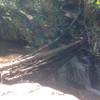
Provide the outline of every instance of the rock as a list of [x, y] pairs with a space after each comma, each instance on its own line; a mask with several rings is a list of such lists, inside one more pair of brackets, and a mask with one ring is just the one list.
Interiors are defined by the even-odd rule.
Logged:
[[64, 99], [67, 100], [79, 100], [79, 99], [72, 95], [68, 94], [64, 94], [64, 93], [57, 90], [53, 89], [52, 88], [43, 86], [37, 83], [19, 83], [21, 84], [8, 85], [0, 84], [0, 100], [6, 100], [10, 99], [8, 100], [18, 99], [31, 100], [35, 99], [39, 100], [43, 99], [46, 100], [48, 99], [57, 100], [55, 99], [60, 100]]

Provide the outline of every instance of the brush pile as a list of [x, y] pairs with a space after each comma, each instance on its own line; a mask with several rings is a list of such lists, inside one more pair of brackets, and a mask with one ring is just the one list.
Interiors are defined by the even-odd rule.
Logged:
[[[17, 79], [21, 77], [26, 76], [33, 73], [35, 71], [41, 70], [41, 68], [50, 67], [51, 64], [53, 63], [58, 64], [66, 62], [66, 60], [70, 59], [74, 54], [75, 54], [75, 49], [77, 49], [77, 47], [81, 47], [79, 46], [82, 45], [83, 41], [83, 39], [82, 39], [75, 41], [67, 45], [64, 45], [51, 50], [46, 51], [44, 50], [46, 47], [43, 48], [36, 51], [37, 52], [31, 53], [30, 54], [20, 57], [17, 59], [15, 61], [4, 64], [1, 64], [0, 67], [0, 75], [1, 75], [0, 79], [1, 81], [5, 80], [10, 81], [14, 79]], [[51, 68], [51, 70], [54, 69], [58, 68], [57, 67], [57, 65], [55, 68]], [[73, 52], [74, 50], [74, 53], [71, 52]], [[76, 50], [77, 51], [79, 50]]]

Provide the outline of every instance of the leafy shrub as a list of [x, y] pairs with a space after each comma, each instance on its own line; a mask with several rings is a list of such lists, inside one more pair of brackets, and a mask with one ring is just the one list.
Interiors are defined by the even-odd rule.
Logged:
[[60, 0], [25, 0], [9, 0], [11, 1], [5, 0], [0, 0], [0, 19], [1, 17], [0, 26], [0, 36], [2, 39], [11, 40], [19, 41], [20, 40], [25, 41], [30, 44], [33, 44], [35, 46], [40, 46], [44, 44], [45, 43], [47, 43], [53, 39], [57, 35], [57, 31], [60, 30], [59, 27], [60, 25], [61, 27], [64, 22], [64, 17], [61, 10], [60, 5]]

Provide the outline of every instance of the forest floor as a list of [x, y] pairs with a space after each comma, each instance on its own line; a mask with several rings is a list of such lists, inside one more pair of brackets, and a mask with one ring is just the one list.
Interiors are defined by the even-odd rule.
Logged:
[[[10, 99], [9, 95], [10, 96], [15, 96], [13, 95], [19, 96], [19, 94], [20, 92], [23, 97], [23, 94], [25, 94], [25, 96], [32, 96], [30, 97], [34, 98], [33, 94], [34, 95], [38, 96], [48, 99], [50, 96], [51, 93], [53, 96], [53, 91], [56, 91], [55, 94], [59, 94], [57, 95], [62, 96], [63, 93], [63, 97], [66, 97], [62, 99], [68, 100], [100, 100], [100, 96], [95, 95], [92, 93], [91, 93], [84, 89], [77, 87], [72, 86], [70, 85], [66, 85], [64, 86], [63, 84], [59, 84], [55, 79], [53, 75], [54, 75], [54, 73], [51, 77], [50, 75], [48, 79], [47, 76], [42, 77], [42, 79], [38, 79], [40, 80], [36, 82], [36, 80], [34, 83], [34, 79], [32, 83], [30, 82], [26, 83], [26, 84], [25, 86], [25, 81], [19, 81], [19, 83], [15, 83], [12, 85], [10, 85], [0, 84], [0, 98], [2, 100], [8, 100], [8, 96], [9, 98]], [[17, 44], [10, 43], [4, 42], [0, 42], [0, 64], [2, 64], [13, 61], [19, 57], [28, 53], [29, 51], [26, 50]], [[1, 98], [1, 97], [5, 97], [6, 95], [7, 99]], [[34, 87], [32, 90], [32, 86], [33, 87], [35, 86], [35, 90]], [[26, 94], [24, 93], [25, 91], [28, 93]], [[25, 90], [26, 86], [28, 89]], [[38, 88], [38, 92], [33, 92], [36, 91], [37, 91]], [[31, 91], [31, 93], [29, 92], [27, 92], [28, 91]], [[48, 96], [49, 93], [49, 97], [45, 97]], [[43, 99], [41, 98], [37, 100]], [[34, 77], [38, 78], [37, 76]], [[44, 75], [46, 75], [45, 73]], [[8, 88], [9, 86], [9, 90]], [[17, 87], [17, 91], [16, 89]], [[56, 97], [55, 99], [57, 99]], [[60, 98], [58, 99], [60, 100]], [[67, 96], [67, 99], [66, 98]]]

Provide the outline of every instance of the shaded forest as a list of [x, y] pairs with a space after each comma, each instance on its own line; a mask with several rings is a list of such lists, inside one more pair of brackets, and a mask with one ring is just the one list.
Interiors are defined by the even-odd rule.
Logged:
[[[33, 78], [37, 82], [41, 83], [40, 80], [44, 77], [54, 75], [57, 79], [58, 83], [66, 85], [69, 83], [76, 86], [87, 89], [89, 91], [100, 96], [100, 85], [99, 87], [100, 81], [100, 0], [0, 0], [0, 46], [3, 45], [2, 41], [5, 41], [5, 43], [15, 43], [12, 45], [15, 53], [21, 51], [20, 53], [25, 52], [25, 54], [17, 59], [9, 63], [3, 64], [0, 65], [0, 81], [5, 83], [12, 84], [20, 80], [15, 80], [21, 77], [24, 80], [28, 79], [31, 82]], [[0, 50], [0, 55], [5, 56], [4, 50]], [[26, 51], [21, 50], [21, 48], [26, 49], [28, 49], [26, 54]], [[11, 51], [12, 48], [8, 49]]]
[[[88, 38], [90, 46], [91, 44], [93, 53], [94, 51], [98, 52], [98, 45], [97, 41], [100, 41], [97, 38], [100, 30], [99, 29], [100, 20], [99, 17], [100, 12], [99, 9], [99, 1], [95, 0], [87, 0], [89, 1], [83, 0], [54, 0], [56, 1], [50, 0], [14, 0], [10, 1], [6, 0], [1, 0], [0, 3], [0, 28], [1, 26], [0, 33], [0, 38], [4, 40], [9, 40], [13, 41], [13, 40], [21, 43], [26, 45], [26, 44], [30, 45], [34, 48], [37, 48], [44, 45], [44, 44], [48, 44], [48, 43], [53, 41], [54, 40], [58, 37], [59, 37], [63, 34], [66, 36], [62, 36], [67, 38], [68, 39], [63, 39], [64, 41], [62, 42], [66, 42], [71, 40], [71, 37], [73, 41], [73, 38], [82, 37]], [[91, 15], [91, 19], [90, 17]], [[92, 38], [93, 36], [93, 40]]]

